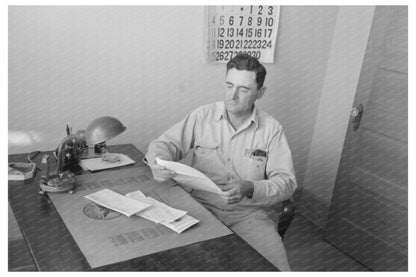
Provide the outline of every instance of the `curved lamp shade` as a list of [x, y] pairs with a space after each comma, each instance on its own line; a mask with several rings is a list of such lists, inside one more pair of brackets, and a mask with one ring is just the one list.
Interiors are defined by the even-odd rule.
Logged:
[[85, 131], [85, 136], [88, 144], [97, 144], [108, 140], [115, 137], [123, 132], [126, 128], [119, 120], [113, 117], [108, 116], [104, 116], [96, 119], [91, 122], [87, 127]]

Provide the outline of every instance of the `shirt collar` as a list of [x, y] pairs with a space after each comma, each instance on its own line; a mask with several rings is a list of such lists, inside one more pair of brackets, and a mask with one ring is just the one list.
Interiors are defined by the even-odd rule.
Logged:
[[224, 118], [225, 118], [225, 106], [224, 102], [219, 102], [216, 108], [215, 115], [215, 120], [218, 121]]
[[[224, 102], [219, 102], [219, 104], [215, 112], [215, 119], [217, 122], [221, 120], [221, 119], [225, 119], [227, 118], [226, 113], [225, 106]], [[255, 104], [251, 115], [248, 121], [249, 123], [253, 122], [257, 125], [255, 126], [258, 127], [259, 121], [259, 112], [256, 106]]]
[[259, 112], [256, 106], [257, 105], [254, 105], [253, 110], [248, 122], [254, 122], [254, 125], [255, 123], [257, 129], [259, 122], [259, 114], [258, 114]]

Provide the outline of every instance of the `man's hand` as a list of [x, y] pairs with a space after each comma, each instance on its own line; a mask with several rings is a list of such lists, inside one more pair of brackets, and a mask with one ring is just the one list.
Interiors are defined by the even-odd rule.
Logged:
[[148, 165], [150, 166], [153, 176], [153, 177], [156, 181], [161, 182], [168, 180], [176, 176], [176, 173], [173, 171], [168, 169], [164, 166], [156, 164], [156, 162], [154, 162]]
[[254, 185], [252, 181], [246, 181], [242, 180], [222, 185], [220, 187], [223, 192], [220, 196], [228, 203], [226, 204], [234, 204], [239, 202], [245, 197], [252, 196], [254, 188]]

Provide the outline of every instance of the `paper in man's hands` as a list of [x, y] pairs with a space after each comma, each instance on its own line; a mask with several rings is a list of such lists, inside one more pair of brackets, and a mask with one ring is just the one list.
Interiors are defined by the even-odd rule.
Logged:
[[162, 165], [176, 173], [176, 176], [172, 178], [179, 183], [185, 185], [190, 188], [200, 190], [206, 191], [214, 193], [221, 194], [222, 190], [211, 180], [205, 175], [201, 172], [193, 168], [183, 164], [177, 162], [167, 161], [157, 158], [156, 157], [156, 162], [158, 165]]

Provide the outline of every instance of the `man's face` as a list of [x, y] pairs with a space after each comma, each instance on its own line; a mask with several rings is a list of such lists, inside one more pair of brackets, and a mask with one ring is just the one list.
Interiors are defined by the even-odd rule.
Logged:
[[226, 76], [225, 85], [225, 106], [228, 113], [231, 113], [236, 116], [246, 116], [251, 114], [253, 106], [256, 100], [261, 98], [264, 92], [264, 88], [258, 89], [257, 90], [256, 75], [254, 71], [240, 70], [233, 68], [228, 71]]

